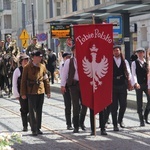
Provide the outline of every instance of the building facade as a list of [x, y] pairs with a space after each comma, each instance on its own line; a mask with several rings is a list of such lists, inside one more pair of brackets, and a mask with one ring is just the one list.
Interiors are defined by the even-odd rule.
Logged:
[[6, 35], [9, 34], [13, 33], [12, 32], [12, 20], [11, 16], [12, 12], [11, 9], [11, 5], [10, 0], [0, 0], [0, 39], [3, 39], [4, 40]]
[[[29, 44], [34, 34], [37, 35], [43, 33], [47, 34], [47, 39], [43, 41], [38, 41], [41, 43], [47, 44], [49, 49], [51, 47], [54, 51], [58, 51], [66, 47], [65, 39], [54, 39], [51, 38], [50, 25], [55, 24], [75, 24], [92, 23], [93, 14], [95, 15], [95, 19], [98, 19], [98, 23], [102, 22], [103, 20], [107, 20], [108, 16], [123, 16], [122, 19], [124, 21], [125, 17], [122, 15], [127, 14], [127, 18], [129, 18], [129, 23], [131, 27], [131, 31], [129, 33], [129, 37], [125, 37], [130, 43], [131, 52], [140, 46], [146, 48], [150, 47], [150, 18], [149, 14], [150, 10], [150, 0], [118, 0], [116, 3], [116, 0], [0, 0], [0, 39], [4, 41], [6, 34], [12, 34], [12, 37], [18, 41], [19, 47], [21, 47], [21, 41], [19, 37], [24, 28], [28, 32], [29, 36], [28, 42]], [[124, 35], [126, 32], [126, 30], [122, 32], [123, 36], [121, 40], [122, 44], [126, 44], [124, 40]], [[124, 22], [123, 26], [124, 29], [128, 28]], [[58, 40], [61, 42], [58, 45]]]

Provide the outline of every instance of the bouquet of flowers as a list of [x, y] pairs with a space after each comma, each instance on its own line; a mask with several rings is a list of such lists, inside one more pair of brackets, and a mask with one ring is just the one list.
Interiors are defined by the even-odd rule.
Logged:
[[9, 133], [0, 133], [0, 150], [13, 150], [13, 148], [11, 148], [11, 144], [12, 145], [15, 143], [21, 143], [21, 139], [22, 135], [17, 133], [7, 134]]

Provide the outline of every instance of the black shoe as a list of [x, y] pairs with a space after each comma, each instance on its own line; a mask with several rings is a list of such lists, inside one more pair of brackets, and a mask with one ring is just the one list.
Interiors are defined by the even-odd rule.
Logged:
[[92, 131], [90, 135], [92, 136], [95, 135], [94, 131]]
[[141, 127], [145, 126], [145, 125], [144, 121], [141, 121], [140, 124]]
[[79, 133], [79, 129], [78, 128], [74, 128], [73, 133]]
[[107, 135], [106, 131], [105, 130], [101, 130], [101, 135]]
[[80, 126], [82, 130], [86, 130], [86, 127], [84, 125], [80, 125]]
[[43, 134], [43, 133], [39, 128], [38, 133], [39, 134]]
[[23, 130], [21, 130], [25, 132], [29, 130], [28, 129], [27, 127], [23, 127]]
[[32, 132], [32, 136], [37, 136], [38, 135], [37, 132], [33, 131]]
[[125, 128], [125, 126], [123, 122], [120, 122], [119, 124], [121, 128]]
[[111, 121], [108, 117], [107, 124], [111, 124]]
[[144, 121], [148, 124], [150, 124], [150, 122], [147, 120]]
[[67, 128], [67, 130], [73, 130], [72, 126], [68, 125]]
[[114, 126], [114, 131], [119, 131], [119, 130], [118, 126]]
[[148, 117], [146, 117], [144, 118], [146, 123], [149, 124], [150, 124], [149, 120], [148, 122]]

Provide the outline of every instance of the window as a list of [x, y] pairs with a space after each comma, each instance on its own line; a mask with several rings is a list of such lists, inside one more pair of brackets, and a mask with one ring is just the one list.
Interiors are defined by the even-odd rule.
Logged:
[[4, 18], [4, 28], [7, 29], [11, 29], [12, 25], [11, 27], [11, 15], [5, 15]]
[[61, 14], [61, 2], [56, 2], [56, 16], [60, 16]]
[[95, 0], [95, 5], [96, 5], [100, 4], [100, 0]]
[[9, 0], [4, 0], [3, 3], [3, 9], [6, 10], [11, 10], [11, 1]]
[[46, 18], [49, 18], [50, 16], [50, 11], [49, 4], [49, 0], [46, 0], [46, 7], [45, 5], [46, 9]]
[[72, 3], [73, 12], [76, 11], [77, 11], [77, 0], [73, 0]]

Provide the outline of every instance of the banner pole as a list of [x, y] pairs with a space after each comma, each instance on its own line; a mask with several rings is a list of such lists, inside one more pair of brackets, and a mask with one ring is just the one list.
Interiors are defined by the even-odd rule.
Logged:
[[[94, 134], [96, 137], [96, 122], [94, 113], [93, 114], [94, 120], [93, 118], [94, 122]], [[95, 14], [93, 14], [92, 17], [92, 23], [95, 24]], [[94, 110], [92, 111], [94, 112]], [[93, 102], [94, 104], [94, 101]]]
[[92, 23], [95, 24], [95, 14], [93, 14], [92, 17]]

